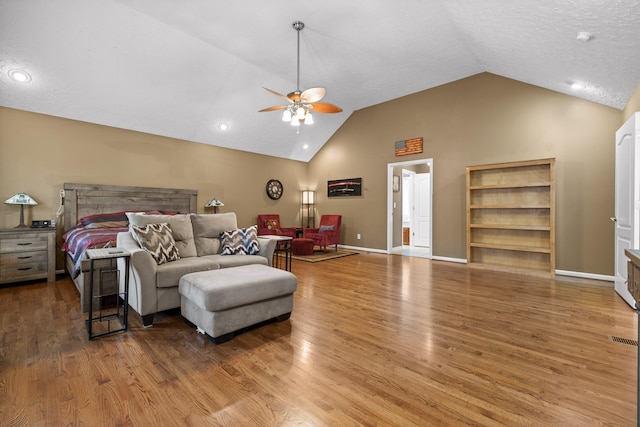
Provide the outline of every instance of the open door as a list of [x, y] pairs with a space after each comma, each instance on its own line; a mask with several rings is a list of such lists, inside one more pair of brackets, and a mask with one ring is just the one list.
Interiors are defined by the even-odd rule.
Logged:
[[639, 153], [640, 133], [638, 129], [640, 122], [640, 113], [635, 113], [616, 133], [615, 170], [615, 215], [612, 219], [615, 224], [615, 290], [631, 307], [635, 308], [635, 301], [627, 288], [627, 257], [624, 253], [625, 249], [638, 249], [640, 241], [639, 237], [640, 215], [640, 168]]
[[430, 247], [431, 235], [431, 178], [430, 173], [419, 173], [414, 176], [414, 208], [412, 218], [412, 245], [420, 247]]

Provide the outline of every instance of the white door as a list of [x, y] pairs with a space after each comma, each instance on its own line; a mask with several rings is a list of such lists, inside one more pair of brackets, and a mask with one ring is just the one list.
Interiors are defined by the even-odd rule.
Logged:
[[414, 183], [414, 211], [412, 217], [412, 246], [426, 247], [430, 247], [431, 223], [431, 180], [430, 173], [415, 174]]
[[639, 249], [639, 211], [640, 163], [637, 158], [640, 153], [636, 139], [640, 139], [640, 135], [636, 128], [639, 123], [640, 113], [635, 113], [616, 133], [615, 178], [615, 290], [631, 307], [635, 308], [635, 302], [627, 287], [627, 257], [624, 253], [625, 249]]

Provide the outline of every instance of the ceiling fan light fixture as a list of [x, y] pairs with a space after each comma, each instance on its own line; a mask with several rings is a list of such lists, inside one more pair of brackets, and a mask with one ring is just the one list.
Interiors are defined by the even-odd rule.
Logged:
[[293, 126], [299, 126], [302, 120], [306, 124], [310, 124], [314, 123], [313, 118], [309, 115], [312, 109], [316, 112], [329, 114], [343, 112], [341, 108], [331, 104], [323, 102], [318, 102], [325, 96], [326, 90], [324, 87], [317, 87], [309, 88], [304, 91], [300, 91], [300, 31], [304, 28], [304, 24], [300, 21], [294, 21], [293, 28], [297, 34], [296, 90], [290, 93], [286, 96], [265, 87], [264, 89], [270, 93], [288, 102], [289, 104], [270, 107], [259, 110], [259, 112], [263, 112], [283, 110], [282, 121], [288, 122]]
[[305, 125], [310, 125], [314, 123], [313, 120], [312, 114], [309, 112], [308, 112], [305, 117], [304, 122]]

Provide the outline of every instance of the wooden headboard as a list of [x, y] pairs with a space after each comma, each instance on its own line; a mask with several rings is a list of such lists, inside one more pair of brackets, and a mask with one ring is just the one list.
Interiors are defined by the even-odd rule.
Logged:
[[168, 211], [177, 211], [183, 213], [197, 213], [197, 190], [143, 187], [64, 183], [64, 227], [65, 231], [76, 225], [81, 217], [94, 214], [127, 211], [149, 211], [153, 210]]

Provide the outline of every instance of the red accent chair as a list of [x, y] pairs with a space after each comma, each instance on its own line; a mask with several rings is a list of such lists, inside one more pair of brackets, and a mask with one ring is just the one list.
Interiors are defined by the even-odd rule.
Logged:
[[258, 235], [277, 235], [286, 236], [294, 238], [296, 237], [296, 231], [295, 227], [285, 228], [281, 227], [280, 218], [278, 214], [261, 214], [257, 216]]
[[319, 228], [305, 228], [303, 231], [303, 238], [313, 239], [315, 245], [320, 246], [326, 253], [326, 246], [335, 245], [336, 252], [340, 237], [341, 215], [321, 215]]

